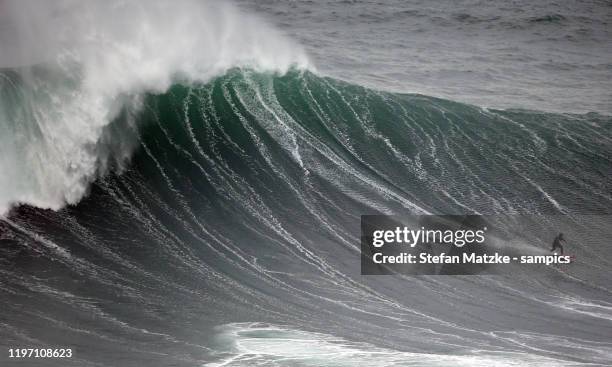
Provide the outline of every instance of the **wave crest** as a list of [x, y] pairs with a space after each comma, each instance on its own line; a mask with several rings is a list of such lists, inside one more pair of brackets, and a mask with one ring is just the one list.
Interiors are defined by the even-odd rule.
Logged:
[[109, 124], [123, 111], [128, 117], [140, 108], [142, 95], [147, 92], [163, 93], [176, 81], [204, 82], [234, 67], [247, 67], [262, 71], [285, 72], [293, 66], [307, 69], [309, 62], [301, 47], [258, 19], [242, 13], [228, 3], [193, 1], [122, 1], [88, 2], [69, 0], [60, 2], [18, 1], [3, 2], [3, 10], [0, 20], [3, 30], [0, 43], [0, 172], [0, 214], [6, 213], [13, 204], [24, 203], [39, 207], [55, 209], [78, 202], [86, 192], [89, 184], [113, 162], [120, 162], [130, 156], [135, 144], [131, 144], [129, 131], [109, 136]]

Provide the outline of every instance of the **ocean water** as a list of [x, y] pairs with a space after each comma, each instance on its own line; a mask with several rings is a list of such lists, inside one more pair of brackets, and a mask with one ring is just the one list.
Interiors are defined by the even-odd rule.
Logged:
[[260, 1], [238, 1], [247, 11], [254, 11], [304, 45], [320, 72], [374, 88], [399, 92], [418, 93], [474, 104], [484, 107], [529, 109], [547, 111], [584, 113], [595, 112], [610, 114], [612, 110], [612, 84], [610, 76], [612, 67], [612, 6], [609, 1], [493, 1], [471, 0], [448, 1], [402, 0], [290, 1], [264, 0]]
[[[90, 366], [588, 366], [612, 364], [612, 261], [608, 235], [612, 210], [612, 118], [610, 114], [610, 3], [461, 2], [457, 3], [328, 1], [278, 2], [129, 1], [75, 2], [6, 1], [0, 13], [0, 336], [1, 365]], [[552, 232], [551, 215], [564, 219], [576, 262], [565, 268], [517, 269], [496, 276], [360, 276], [359, 242], [361, 214], [530, 214]], [[9, 360], [7, 348], [73, 348], [72, 359]], [[550, 237], [523, 232], [532, 252], [548, 252]], [[602, 230], [583, 236], [588, 227]]]

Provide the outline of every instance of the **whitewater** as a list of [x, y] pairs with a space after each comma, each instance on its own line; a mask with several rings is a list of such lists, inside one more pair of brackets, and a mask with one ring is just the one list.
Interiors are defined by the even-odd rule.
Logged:
[[[1, 146], [0, 213], [6, 214], [12, 204], [29, 204], [43, 208], [59, 209], [67, 204], [75, 204], [82, 198], [91, 182], [111, 165], [120, 166], [132, 154], [133, 144], [122, 134], [108, 136], [108, 126], [120, 113], [135, 114], [141, 107], [142, 96], [146, 93], [164, 93], [175, 81], [205, 82], [233, 67], [244, 67], [282, 73], [292, 67], [307, 68], [308, 60], [301, 48], [255, 18], [242, 16], [230, 5], [220, 2], [182, 1], [179, 7], [168, 1], [158, 1], [148, 4], [136, 1], [83, 3], [79, 1], [64, 1], [51, 4], [42, 4], [36, 1], [8, 1], [3, 3], [2, 21], [5, 26], [0, 52], [2, 107], [0, 111]], [[168, 20], [168, 14], [179, 20]]]
[[[448, 14], [416, 2], [383, 9], [367, 1], [344, 2], [344, 7], [325, 1], [288, 4], [202, 1], [121, 1], [87, 2], [68, 0], [56, 2], [8, 1], [0, 3], [0, 336], [2, 350], [23, 346], [73, 347], [74, 358], [41, 361], [51, 366], [447, 366], [599, 366], [612, 362], [612, 308], [610, 228], [612, 201], [612, 119], [599, 102], [577, 92], [552, 98], [557, 87], [528, 88], [531, 102], [542, 101], [542, 109], [506, 108], [524, 103], [507, 92], [520, 78], [476, 91], [477, 80], [467, 81], [465, 95], [437, 81], [407, 80], [416, 69], [402, 70], [398, 60], [407, 56], [404, 43], [399, 54], [380, 52], [385, 29], [392, 41], [410, 17], [463, 30], [492, 21], [481, 13], [498, 12], [502, 20], [523, 13], [511, 6], [474, 10], [473, 17], [456, 16], [472, 9], [465, 4]], [[498, 224], [515, 234], [514, 240], [495, 244], [521, 254], [548, 255], [552, 239], [562, 227], [576, 261], [569, 266], [511, 267], [497, 275], [449, 276], [361, 276], [360, 271], [360, 215], [477, 214], [513, 215], [523, 220]], [[517, 24], [537, 32], [569, 26], [558, 16], [533, 25], [521, 15]], [[359, 32], [352, 28], [366, 12], [373, 32], [349, 45]], [[599, 64], [594, 63], [593, 91], [602, 86]], [[373, 58], [389, 67], [378, 73], [361, 64], [380, 66]], [[582, 97], [589, 111], [576, 111], [574, 102]], [[377, 52], [354, 56], [363, 44]], [[390, 12], [404, 20], [384, 23]], [[342, 53], [330, 39], [347, 44]], [[15, 363], [2, 352], [0, 364]], [[501, 32], [521, 28], [502, 23]], [[443, 61], [426, 65], [448, 70]], [[596, 37], [599, 12], [591, 23]], [[580, 73], [560, 76], [566, 82]], [[343, 18], [338, 10], [355, 12]], [[575, 14], [590, 13], [587, 5]]]

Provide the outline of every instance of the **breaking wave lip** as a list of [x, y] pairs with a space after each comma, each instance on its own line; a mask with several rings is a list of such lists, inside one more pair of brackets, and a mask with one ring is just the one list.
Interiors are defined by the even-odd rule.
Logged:
[[[0, 45], [0, 146], [0, 215], [6, 215], [12, 206], [23, 204], [56, 210], [68, 204], [75, 204], [85, 195], [91, 182], [108, 170], [109, 166], [120, 167], [132, 154], [136, 146], [128, 131], [134, 128], [134, 116], [142, 107], [142, 96], [147, 93], [163, 93], [178, 80], [192, 83], [205, 82], [235, 67], [247, 67], [255, 70], [283, 73], [294, 67], [314, 70], [300, 46], [257, 18], [244, 14], [227, 2], [183, 0], [178, 3], [164, 0], [148, 1], [140, 0], [93, 2], [76, 1], [48, 2], [10, 0], [3, 3], [3, 13], [0, 20], [4, 26]], [[110, 125], [120, 114], [127, 118], [126, 133], [109, 135]]]

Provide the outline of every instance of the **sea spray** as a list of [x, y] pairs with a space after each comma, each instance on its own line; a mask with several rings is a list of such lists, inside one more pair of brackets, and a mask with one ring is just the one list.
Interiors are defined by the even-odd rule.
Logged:
[[[142, 107], [141, 96], [147, 93], [163, 93], [175, 81], [204, 82], [234, 67], [247, 67], [261, 71], [285, 72], [292, 66], [307, 67], [309, 61], [300, 47], [258, 19], [242, 14], [228, 3], [184, 0], [179, 3], [169, 1], [123, 1], [85, 2], [69, 0], [60, 2], [12, 1], [3, 2], [2, 22], [3, 32], [0, 42], [0, 195], [0, 215], [7, 212], [13, 204], [24, 203], [39, 207], [55, 209], [78, 202], [87, 191], [89, 184], [113, 162], [119, 164], [130, 156], [135, 144], [131, 117]], [[123, 129], [110, 129], [109, 124], [121, 114], [126, 119], [118, 123], [125, 128], [115, 136], [109, 136], [110, 132]]]

